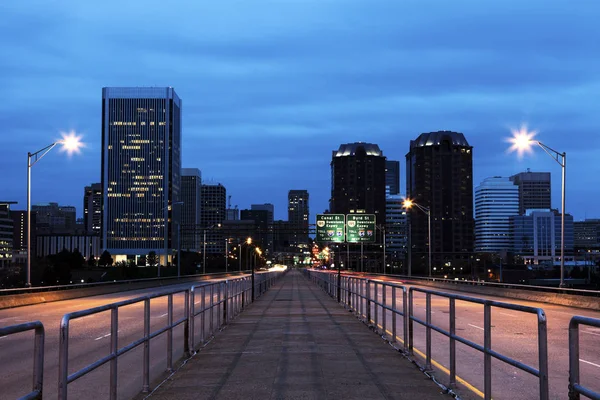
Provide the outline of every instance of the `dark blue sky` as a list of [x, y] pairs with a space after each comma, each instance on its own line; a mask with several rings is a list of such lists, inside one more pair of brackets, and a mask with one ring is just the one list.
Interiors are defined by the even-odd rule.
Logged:
[[506, 176], [527, 169], [553, 173], [553, 207], [560, 207], [560, 167], [540, 149], [521, 160], [505, 151], [509, 145], [503, 140], [523, 122], [539, 132], [536, 139], [568, 155], [567, 208], [578, 219], [600, 217], [598, 98], [600, 90], [600, 3], [559, 0], [446, 1], [408, 0], [301, 0], [137, 1], [24, 0], [0, 2], [0, 114], [2, 199], [19, 201], [18, 208], [26, 207], [26, 151], [35, 151], [60, 137], [60, 132], [73, 129], [84, 135], [87, 146], [81, 155], [68, 158], [54, 151], [33, 168], [32, 203], [55, 201], [76, 206], [81, 215], [83, 186], [100, 180], [101, 87], [106, 86], [173, 86], [183, 101], [183, 167], [200, 167], [204, 178], [223, 183], [240, 209], [255, 203], [274, 202], [276, 218], [285, 218], [288, 189], [309, 189], [312, 215], [328, 207], [331, 152], [345, 142], [362, 141], [378, 143], [388, 159], [401, 160], [403, 192], [404, 188], [404, 159], [410, 141], [422, 133], [441, 129], [463, 132], [474, 149], [474, 184], [494, 174]]

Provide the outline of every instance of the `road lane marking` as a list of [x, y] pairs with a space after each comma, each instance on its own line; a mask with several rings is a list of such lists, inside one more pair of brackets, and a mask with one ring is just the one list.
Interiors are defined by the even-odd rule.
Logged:
[[159, 316], [159, 318], [160, 318], [164, 317], [168, 315], [168, 313], [165, 313]]
[[470, 324], [467, 324], [470, 326], [481, 330], [484, 331], [484, 328], [482, 328], [478, 326]]
[[[468, 382], [464, 379], [459, 376], [460, 375], [455, 374], [456, 381], [462, 384], [466, 388], [482, 398], [484, 398], [484, 393]], [[431, 364], [449, 376], [451, 371], [445, 367], [441, 364], [432, 358], [431, 359]], [[422, 358], [426, 360], [426, 355], [422, 352], [413, 346], [413, 352]], [[386, 333], [393, 337], [393, 332], [386, 329]], [[404, 345], [404, 340], [398, 336], [397, 339]], [[382, 329], [381, 325], [377, 326]]]
[[508, 313], [501, 312], [497, 312], [500, 314], [512, 317], [516, 317], [516, 315]]
[[8, 336], [1, 336], [0, 339], [6, 338]]
[[592, 362], [581, 359], [578, 360], [587, 364], [589, 364], [596, 367], [600, 368], [600, 365], [598, 364], [592, 363]]
[[94, 341], [100, 340], [107, 337], [111, 336], [111, 333], [108, 333], [108, 334], [101, 336], [93, 340], [96, 340]]
[[598, 336], [600, 336], [600, 333], [597, 333], [589, 331], [582, 330], [581, 332], [584, 333], [590, 334]]

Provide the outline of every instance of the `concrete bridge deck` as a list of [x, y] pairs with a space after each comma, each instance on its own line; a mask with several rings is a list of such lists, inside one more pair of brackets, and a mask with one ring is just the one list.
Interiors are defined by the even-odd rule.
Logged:
[[414, 399], [450, 398], [411, 363], [314, 285], [306, 280], [299, 271], [290, 271], [272, 289], [250, 306], [170, 378], [149, 396], [150, 400], [173, 399]]

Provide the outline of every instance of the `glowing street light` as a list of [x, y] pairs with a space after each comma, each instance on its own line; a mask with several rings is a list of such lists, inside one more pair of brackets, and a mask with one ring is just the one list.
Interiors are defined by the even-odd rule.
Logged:
[[73, 131], [66, 133], [61, 133], [62, 138], [39, 150], [33, 153], [28, 152], [27, 171], [27, 259], [26, 282], [27, 287], [31, 287], [31, 167], [39, 161], [51, 150], [56, 146], [60, 145], [60, 152], [66, 152], [68, 156], [80, 153], [85, 144], [81, 141], [82, 135], [78, 135]]
[[432, 259], [431, 236], [431, 212], [430, 208], [420, 205], [416, 203], [410, 199], [406, 198], [403, 202], [404, 208], [408, 210], [413, 206], [415, 206], [426, 214], [428, 218], [428, 263], [429, 277], [433, 276], [432, 275]]
[[540, 147], [560, 165], [562, 169], [562, 189], [561, 212], [561, 240], [560, 287], [564, 287], [564, 246], [565, 224], [566, 171], [566, 152], [561, 153], [547, 146], [534, 138], [538, 131], [527, 131], [527, 127], [524, 125], [518, 130], [512, 130], [513, 137], [509, 138], [507, 141], [512, 144], [508, 151], [511, 152], [516, 151], [521, 158], [524, 153], [533, 153], [532, 147], [536, 145]]

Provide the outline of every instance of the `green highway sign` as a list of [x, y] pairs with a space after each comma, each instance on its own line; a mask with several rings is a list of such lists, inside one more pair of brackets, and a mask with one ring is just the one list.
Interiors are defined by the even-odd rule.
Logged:
[[373, 214], [348, 214], [346, 222], [347, 226], [347, 241], [351, 243], [366, 242], [375, 242], [376, 216]]
[[319, 242], [345, 242], [345, 218], [344, 214], [317, 214], [316, 219], [316, 240]]

